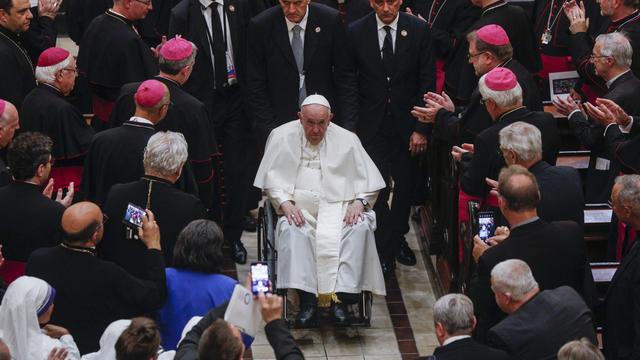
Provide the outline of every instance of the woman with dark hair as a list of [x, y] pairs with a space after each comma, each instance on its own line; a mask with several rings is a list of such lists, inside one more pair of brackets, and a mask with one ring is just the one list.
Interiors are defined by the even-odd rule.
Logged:
[[115, 343], [115, 348], [116, 360], [156, 360], [158, 357], [158, 351], [160, 347], [160, 333], [156, 324], [153, 320], [143, 317], [132, 318], [129, 326], [124, 330]]
[[208, 220], [194, 220], [185, 227], [180, 233], [174, 248], [173, 261], [174, 267], [166, 269], [168, 300], [164, 307], [159, 311], [158, 322], [162, 336], [162, 345], [165, 350], [172, 350], [176, 348], [183, 328], [192, 317], [205, 315], [210, 309], [227, 302], [230, 298], [237, 281], [219, 273], [224, 259], [222, 248], [224, 239], [221, 229], [215, 222]]

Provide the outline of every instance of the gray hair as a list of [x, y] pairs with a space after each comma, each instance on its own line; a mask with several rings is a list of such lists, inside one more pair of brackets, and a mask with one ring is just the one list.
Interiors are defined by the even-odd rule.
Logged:
[[632, 63], [633, 49], [627, 36], [621, 32], [614, 32], [612, 33], [602, 34], [596, 37], [596, 44], [601, 43], [601, 55], [611, 57], [617, 66], [626, 67], [626, 68], [630, 67]]
[[530, 162], [529, 161], [537, 160], [542, 158], [542, 148], [541, 131], [536, 127], [523, 121], [518, 121], [504, 128], [499, 132], [500, 148], [505, 150], [509, 150], [514, 152], [519, 160]]
[[474, 309], [472, 301], [466, 295], [454, 293], [442, 296], [433, 306], [433, 313], [434, 323], [441, 323], [446, 331], [450, 335], [470, 334], [473, 330], [473, 323]]
[[604, 355], [600, 351], [597, 346], [592, 343], [586, 338], [583, 337], [579, 340], [570, 341], [561, 347], [557, 355], [557, 360], [605, 360]]
[[630, 207], [631, 210], [634, 217], [640, 217], [640, 175], [633, 174], [635, 175], [626, 175], [618, 176], [615, 180], [615, 184], [620, 184], [621, 188], [618, 194], [617, 201], [620, 205]]
[[152, 170], [162, 175], [169, 176], [174, 174], [179, 171], [188, 158], [188, 146], [183, 134], [176, 132], [167, 131], [165, 132], [159, 132], [155, 134], [149, 139], [144, 152], [143, 162], [145, 171]]
[[158, 56], [158, 62], [160, 71], [171, 75], [175, 75], [179, 73], [182, 69], [189, 65], [194, 64], [198, 49], [196, 45], [192, 42], [189, 42], [192, 48], [192, 52], [190, 56], [182, 60], [176, 61], [167, 60], [161, 55]]
[[485, 78], [487, 73], [480, 78], [478, 85], [479, 91], [483, 99], [486, 100], [490, 99], [494, 101], [498, 107], [503, 108], [511, 107], [516, 105], [522, 101], [522, 89], [519, 83], [513, 89], [502, 91], [496, 91], [492, 90], [487, 87], [485, 82]]
[[57, 73], [67, 67], [70, 63], [72, 56], [73, 55], [69, 55], [65, 60], [57, 64], [50, 66], [46, 67], [42, 67], [38, 66], [35, 70], [35, 77], [38, 82], [46, 83], [51, 84], [55, 82], [56, 73]]
[[511, 298], [517, 301], [523, 299], [525, 295], [534, 289], [538, 288], [538, 284], [532, 274], [530, 267], [524, 261], [516, 259], [509, 259], [494, 266], [491, 272], [492, 288], [494, 293], [510, 294]]

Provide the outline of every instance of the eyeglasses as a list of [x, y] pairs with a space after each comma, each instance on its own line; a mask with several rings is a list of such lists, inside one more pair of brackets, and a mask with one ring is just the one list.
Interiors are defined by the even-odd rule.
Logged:
[[488, 100], [489, 99], [480, 98], [479, 102], [480, 102], [481, 105], [485, 105]]
[[483, 51], [475, 54], [469, 53], [467, 55], [468, 60], [469, 60], [478, 56], [482, 54], [486, 53], [486, 51]]
[[64, 69], [60, 69], [64, 71], [69, 71], [73, 72], [77, 74], [78, 71], [77, 68], [62, 68]]
[[152, 5], [152, 0], [135, 0], [135, 1], [145, 5], [148, 6]]
[[589, 61], [594, 61], [595, 59], [602, 58], [610, 58], [610, 56], [600, 55], [591, 54], [589, 57]]

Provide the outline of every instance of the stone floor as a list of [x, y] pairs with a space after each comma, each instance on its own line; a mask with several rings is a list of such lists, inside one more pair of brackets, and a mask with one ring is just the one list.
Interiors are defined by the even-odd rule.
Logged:
[[[387, 297], [374, 296], [371, 328], [325, 328], [306, 330], [293, 330], [294, 336], [307, 359], [348, 360], [362, 359], [375, 360], [415, 359], [419, 356], [431, 355], [438, 344], [435, 336], [432, 315], [432, 307], [435, 300], [431, 285], [428, 278], [413, 229], [407, 236], [411, 248], [416, 252], [418, 264], [413, 267], [398, 265], [395, 276], [387, 279]], [[257, 261], [257, 242], [256, 233], [245, 233], [242, 238], [250, 256], [246, 265], [236, 265], [238, 278], [243, 280], [248, 271], [250, 262]], [[260, 332], [251, 348], [252, 359], [274, 359], [274, 355], [263, 332]]]

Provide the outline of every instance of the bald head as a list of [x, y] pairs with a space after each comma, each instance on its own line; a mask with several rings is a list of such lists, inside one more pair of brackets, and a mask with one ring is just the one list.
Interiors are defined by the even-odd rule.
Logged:
[[11, 360], [11, 356], [10, 351], [7, 345], [0, 339], [0, 360]]
[[0, 148], [5, 148], [12, 140], [16, 130], [19, 129], [19, 117], [18, 112], [15, 106], [8, 101], [0, 100], [0, 101], [4, 101], [4, 109], [0, 118]]
[[62, 227], [65, 234], [65, 238], [70, 242], [83, 243], [94, 242], [96, 243], [100, 241], [102, 236], [102, 213], [100, 209], [96, 204], [89, 202], [79, 202], [67, 208], [63, 214], [62, 221]]
[[507, 208], [512, 211], [517, 212], [531, 210], [536, 208], [540, 200], [540, 195], [537, 182], [534, 176], [525, 168], [519, 165], [512, 165], [507, 168], [503, 168], [499, 175], [498, 188], [499, 195], [504, 201]]

